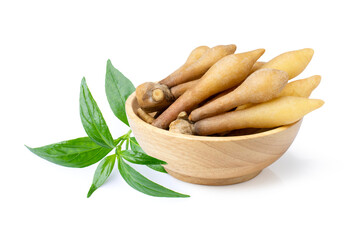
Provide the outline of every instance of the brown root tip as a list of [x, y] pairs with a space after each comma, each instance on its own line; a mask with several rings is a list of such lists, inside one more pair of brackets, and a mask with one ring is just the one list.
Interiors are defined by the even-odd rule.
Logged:
[[169, 88], [167, 86], [156, 83], [151, 82], [147, 82], [138, 86], [136, 89], [136, 96], [139, 106], [146, 112], [153, 112], [162, 111], [168, 107], [174, 100], [174, 98], [171, 93]]
[[154, 89], [152, 92], [152, 97], [155, 102], [159, 102], [164, 100], [165, 96], [164, 92], [163, 91], [163, 90], [156, 88], [158, 89]]
[[183, 111], [179, 113], [177, 117], [177, 119], [189, 120], [188, 119], [188, 114], [184, 111]]
[[137, 111], [138, 116], [144, 121], [147, 123], [152, 124], [152, 123], [155, 119], [143, 110], [144, 109], [138, 108]]
[[194, 125], [189, 122], [189, 121], [182, 119], [177, 119], [170, 123], [169, 127], [169, 131], [172, 132], [177, 133], [190, 135], [194, 135]]

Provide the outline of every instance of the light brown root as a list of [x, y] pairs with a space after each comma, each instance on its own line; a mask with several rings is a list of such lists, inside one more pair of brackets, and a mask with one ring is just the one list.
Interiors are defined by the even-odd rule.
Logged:
[[144, 121], [147, 123], [151, 124], [155, 119], [143, 110], [144, 109], [138, 108], [137, 111], [138, 116]]
[[203, 106], [210, 103], [223, 96], [231, 92], [237, 88], [239, 86], [234, 86], [236, 87], [233, 87], [222, 92], [221, 92], [214, 96], [210, 98], [200, 105], [201, 106]]
[[172, 121], [176, 119], [177, 115], [182, 111], [190, 112], [198, 106], [201, 102], [218, 93], [240, 84], [248, 75], [252, 66], [259, 57], [264, 53], [265, 49], [258, 49], [256, 50], [244, 53], [228, 55], [217, 62], [202, 76], [200, 81], [192, 88], [188, 90], [182, 95], [155, 120], [152, 125], [159, 128], [167, 129]]
[[169, 88], [165, 85], [157, 83], [149, 82], [147, 82], [140, 85], [136, 88], [136, 96], [139, 106], [146, 112], [150, 112], [161, 111], [168, 107], [175, 99], [173, 95], [171, 93]]
[[248, 104], [244, 104], [239, 106], [234, 110], [237, 111], [242, 110], [253, 106], [257, 104], [250, 103], [246, 103]]
[[257, 61], [253, 66], [250, 73], [252, 73], [258, 70], [267, 63], [265, 62]]
[[[318, 75], [314, 75], [314, 76], [307, 78], [294, 81], [288, 83], [276, 97], [291, 96], [301, 97], [305, 97], [308, 98], [311, 94], [314, 89], [319, 85], [321, 78], [322, 77]], [[237, 107], [236, 111], [242, 110], [253, 106], [257, 104], [249, 103], [248, 104], [244, 104]]]
[[[159, 82], [162, 84], [168, 85], [167, 84], [167, 83], [171, 83], [174, 79], [181, 77], [185, 69], [194, 63], [202, 57], [204, 53], [208, 51], [210, 48], [206, 46], [202, 46], [195, 48], [190, 54], [188, 58], [184, 64], [179, 68], [167, 77]], [[177, 85], [176, 83], [174, 86]]]
[[219, 45], [207, 50], [202, 53], [201, 57], [194, 62], [190, 64], [180, 72], [167, 78], [163, 79], [160, 83], [172, 87], [192, 80], [200, 78], [204, 73], [208, 71], [209, 68], [217, 62], [224, 57], [234, 53], [237, 47], [233, 44], [229, 45]]
[[273, 69], [262, 69], [255, 72], [248, 77], [246, 79], [241, 85], [234, 90], [208, 103], [203, 106], [192, 111], [190, 115], [190, 120], [196, 122], [202, 119], [210, 117], [215, 116], [228, 111], [241, 105], [249, 103], [259, 103], [267, 101], [273, 99], [282, 89], [286, 84], [288, 80], [288, 74], [284, 71]]
[[224, 135], [225, 136], [241, 136], [254, 134], [263, 132], [273, 129], [271, 128], [243, 128], [245, 129], [240, 129], [231, 131]]
[[201, 79], [197, 79], [192, 81], [180, 84], [171, 88], [170, 90], [172, 94], [176, 99], [182, 95], [185, 92], [189, 89], [193, 88], [200, 80]]
[[172, 132], [177, 133], [190, 135], [194, 135], [194, 126], [188, 119], [188, 114], [184, 111], [182, 112], [180, 112], [177, 118], [177, 119], [170, 123], [169, 127], [169, 131]]
[[301, 119], [304, 115], [322, 106], [324, 102], [318, 99], [309, 99], [301, 97], [285, 96], [268, 101], [240, 111], [234, 111], [197, 121], [194, 125], [195, 134], [205, 136], [238, 129], [251, 128], [272, 128], [293, 123]]

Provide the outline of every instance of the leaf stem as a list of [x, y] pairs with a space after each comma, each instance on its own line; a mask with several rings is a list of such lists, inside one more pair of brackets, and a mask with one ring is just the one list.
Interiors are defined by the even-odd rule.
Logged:
[[130, 149], [129, 148], [129, 138], [127, 138], [126, 141], [126, 150]]
[[120, 152], [123, 144], [126, 140], [127, 139], [122, 139], [118, 146], [116, 147], [116, 151], [118, 151], [119, 150]]
[[125, 134], [127, 138], [129, 138], [131, 133], [132, 133], [132, 130], [131, 129]]

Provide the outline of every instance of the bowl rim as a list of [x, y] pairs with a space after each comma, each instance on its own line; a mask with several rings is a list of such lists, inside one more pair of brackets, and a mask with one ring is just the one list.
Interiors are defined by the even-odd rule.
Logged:
[[140, 118], [138, 116], [134, 111], [133, 106], [135, 100], [136, 102], [135, 92], [130, 95], [126, 101], [125, 105], [125, 109], [127, 117], [131, 119], [135, 124], [139, 124], [142, 128], [146, 128], [159, 134], [164, 135], [175, 138], [191, 140], [209, 141], [220, 142], [218, 141], [225, 142], [229, 142], [238, 140], [242, 140], [253, 139], [267, 136], [282, 132], [290, 128], [294, 125], [303, 120], [301, 119], [291, 124], [282, 126], [263, 132], [252, 134], [240, 136], [228, 136], [224, 137], [220, 136], [219, 137], [213, 136], [205, 136], [189, 135], [177, 133], [170, 132], [170, 131], [155, 127], [145, 122]]

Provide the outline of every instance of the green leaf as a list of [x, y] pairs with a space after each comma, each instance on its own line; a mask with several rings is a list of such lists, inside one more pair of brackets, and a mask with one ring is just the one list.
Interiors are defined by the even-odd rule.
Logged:
[[[109, 153], [112, 149], [102, 147], [93, 142], [90, 138], [86, 137], [70, 140], [64, 141], [57, 143], [44, 146], [43, 147], [33, 148], [26, 146], [29, 150], [40, 157], [49, 161], [56, 164], [68, 167], [81, 168], [89, 166], [99, 161]], [[117, 139], [114, 144], [117, 144], [121, 139]]]
[[191, 196], [179, 193], [178, 193], [162, 186], [157, 184], [146, 178], [134, 169], [129, 165], [125, 163], [125, 161], [120, 158], [118, 158], [119, 163], [118, 168], [119, 166], [119, 171], [122, 176], [127, 183], [133, 188], [143, 193], [151, 196], [162, 197], [167, 197], [182, 198], [189, 197]]
[[156, 171], [164, 173], [167, 173], [165, 169], [162, 165], [158, 164], [148, 164], [150, 165], [145, 165], [148, 167]]
[[93, 98], [87, 86], [85, 78], [83, 78], [81, 83], [80, 100], [80, 114], [82, 123], [85, 130], [87, 134], [94, 142], [103, 147], [109, 148], [113, 148], [115, 147], [113, 139], [108, 127], [97, 104]]
[[[133, 151], [145, 153], [146, 154], [142, 149], [135, 138], [136, 137], [130, 137], [130, 146]], [[164, 173], [167, 173], [165, 169], [162, 165], [158, 164], [147, 164], [147, 168], [148, 167], [156, 171]]]
[[113, 66], [110, 60], [108, 60], [107, 63], [106, 71], [105, 88], [108, 101], [112, 110], [116, 117], [124, 123], [129, 126], [128, 120], [125, 111], [125, 104], [126, 100], [135, 90], [135, 88], [131, 81], [127, 78], [118, 70]]
[[133, 151], [135, 151], [145, 153], [140, 146], [135, 138], [136, 137], [130, 137], [130, 146]]
[[124, 150], [119, 152], [119, 155], [123, 158], [130, 162], [137, 164], [147, 165], [150, 164], [166, 164], [166, 162], [160, 160], [147, 155], [145, 153], [132, 151], [133, 150]]
[[114, 155], [112, 155], [108, 156], [101, 161], [98, 166], [95, 172], [92, 184], [87, 195], [87, 198], [89, 198], [95, 190], [96, 190], [102, 185], [103, 185], [110, 175], [113, 169], [115, 163], [116, 157], [115, 153]]

